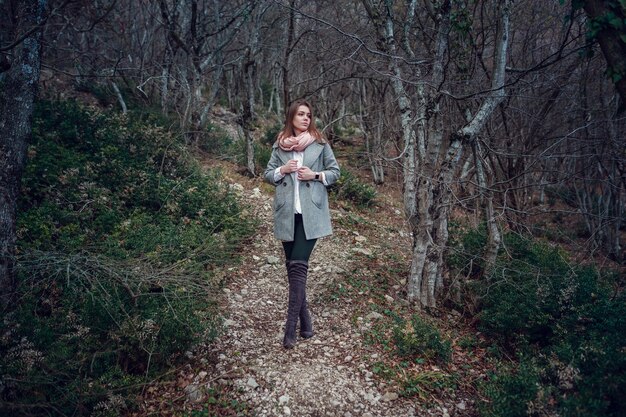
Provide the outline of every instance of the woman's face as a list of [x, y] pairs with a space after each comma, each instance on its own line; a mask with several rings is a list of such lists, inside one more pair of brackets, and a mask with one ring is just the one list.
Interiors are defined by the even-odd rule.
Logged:
[[310, 109], [304, 105], [300, 105], [297, 110], [292, 121], [293, 126], [296, 136], [303, 132], [308, 130], [310, 124], [311, 114]]

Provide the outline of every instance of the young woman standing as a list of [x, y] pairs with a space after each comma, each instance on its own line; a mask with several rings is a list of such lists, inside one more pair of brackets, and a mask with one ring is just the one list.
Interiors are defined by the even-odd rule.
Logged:
[[327, 191], [326, 187], [336, 182], [340, 175], [340, 169], [329, 144], [315, 126], [311, 105], [306, 101], [301, 99], [293, 102], [289, 107], [284, 127], [274, 143], [270, 160], [264, 174], [266, 181], [275, 186], [274, 211], [274, 233], [276, 238], [281, 240], [284, 249], [289, 286], [288, 307], [283, 346], [288, 349], [293, 348], [296, 343], [296, 328], [300, 321], [300, 337], [310, 339], [314, 334], [306, 298], [306, 285], [309, 259], [317, 239], [332, 234]]

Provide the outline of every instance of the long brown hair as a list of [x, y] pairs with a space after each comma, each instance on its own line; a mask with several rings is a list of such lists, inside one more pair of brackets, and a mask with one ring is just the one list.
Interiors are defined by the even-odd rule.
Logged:
[[315, 138], [318, 143], [327, 143], [321, 132], [315, 127], [315, 118], [313, 113], [313, 109], [309, 102], [304, 99], [296, 99], [289, 106], [286, 116], [285, 124], [283, 128], [279, 133], [277, 138], [295, 136], [295, 133], [293, 125], [293, 120], [300, 106], [306, 106], [311, 113], [310, 124], [309, 122], [308, 133]]

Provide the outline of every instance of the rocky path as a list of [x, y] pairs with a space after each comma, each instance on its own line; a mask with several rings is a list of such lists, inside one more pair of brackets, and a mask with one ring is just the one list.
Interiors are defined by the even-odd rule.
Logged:
[[[394, 389], [375, 379], [368, 364], [379, 356], [363, 343], [363, 332], [374, 317], [362, 317], [350, 299], [331, 300], [328, 296], [328, 289], [340, 282], [345, 273], [355, 267], [355, 253], [369, 250], [362, 245], [367, 239], [344, 229], [334, 221], [334, 236], [319, 240], [311, 259], [307, 290], [316, 334], [312, 339], [304, 340], [300, 339], [294, 350], [286, 350], [281, 346], [287, 299], [287, 281], [281, 246], [272, 235], [271, 203], [272, 196], [259, 190], [260, 183], [251, 182], [244, 186], [237, 184], [233, 186], [248, 197], [255, 215], [262, 221], [250, 247], [244, 250], [244, 259], [242, 265], [231, 270], [225, 292], [223, 310], [226, 317], [224, 334], [210, 348], [217, 361], [214, 372], [221, 377], [215, 381], [219, 384], [234, 384], [236, 397], [254, 410], [252, 415], [265, 416], [338, 416], [345, 417], [412, 416], [416, 414], [410, 403], [398, 396]], [[333, 212], [334, 219], [343, 213]]]

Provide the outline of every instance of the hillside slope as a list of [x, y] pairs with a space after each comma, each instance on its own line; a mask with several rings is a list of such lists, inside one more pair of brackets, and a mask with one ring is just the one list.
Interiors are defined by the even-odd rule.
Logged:
[[[473, 401], [464, 390], [448, 389], [438, 398], [428, 393], [428, 386], [417, 396], [404, 396], [393, 378], [385, 378], [379, 370], [387, 360], [396, 360], [388, 347], [374, 342], [372, 336], [386, 327], [390, 317], [380, 313], [396, 308], [408, 309], [403, 299], [404, 273], [411, 245], [400, 208], [381, 194], [378, 209], [365, 212], [352, 212], [336, 207], [332, 211], [334, 233], [332, 237], [319, 240], [311, 258], [307, 290], [316, 335], [310, 340], [299, 340], [294, 350], [285, 350], [281, 345], [287, 301], [287, 280], [282, 247], [272, 234], [272, 189], [259, 178], [250, 179], [237, 174], [235, 168], [222, 162], [226, 179], [250, 205], [250, 209], [260, 222], [254, 238], [243, 248], [241, 265], [222, 272], [225, 285], [221, 299], [224, 318], [224, 332], [215, 343], [188, 353], [189, 363], [179, 371], [179, 379], [175, 392], [154, 389], [152, 398], [145, 399], [145, 411], [180, 414], [183, 410], [196, 410], [194, 415], [319, 416], [464, 416], [474, 415]], [[207, 402], [216, 402], [215, 392], [228, 393], [219, 414], [211, 414]], [[426, 374], [427, 379], [440, 371], [429, 364]], [[382, 276], [380, 270], [400, 267], [400, 273], [391, 272]], [[381, 279], [379, 288], [372, 288], [372, 278]], [[216, 161], [211, 161], [208, 165], [215, 167]]]

